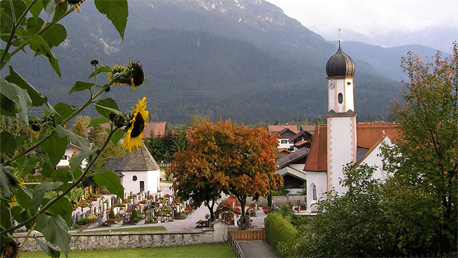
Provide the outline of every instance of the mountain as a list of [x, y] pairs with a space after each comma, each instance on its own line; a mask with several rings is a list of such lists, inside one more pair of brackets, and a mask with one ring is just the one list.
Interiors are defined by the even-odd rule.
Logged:
[[[13, 58], [11, 65], [37, 88], [47, 95], [51, 103], [65, 101], [77, 105], [83, 104], [88, 94], [66, 95], [76, 80], [85, 80], [92, 71], [89, 61], [97, 59], [104, 65], [126, 65], [130, 60], [140, 61], [148, 81], [135, 92], [125, 87], [115, 87], [105, 95], [115, 98], [123, 111], [128, 111], [140, 97], [146, 96], [148, 100], [148, 109], [155, 120], [164, 120], [174, 124], [185, 123], [195, 114], [208, 115], [212, 120], [229, 118], [249, 124], [265, 121], [284, 121], [325, 116], [327, 103], [327, 86], [325, 68], [326, 62], [336, 51], [334, 44], [326, 41], [319, 35], [302, 26], [299, 22], [286, 16], [278, 7], [262, 0], [143, 0], [129, 1], [129, 19], [123, 42], [108, 20], [95, 10], [92, 0], [87, 0], [82, 4], [80, 13], [73, 13], [63, 22], [67, 29], [67, 40], [53, 52], [60, 62], [63, 78], [59, 79], [53, 72], [44, 58], [31, 58], [30, 52]], [[356, 62], [355, 95], [355, 111], [362, 115], [388, 115], [389, 100], [399, 96], [402, 86], [398, 83], [387, 78], [362, 55], [360, 60], [348, 52]], [[344, 51], [350, 50], [350, 44], [342, 43]], [[31, 114], [40, 114], [37, 110]]]
[[409, 51], [417, 54], [421, 58], [426, 58], [434, 56], [437, 52], [432, 48], [419, 45], [407, 45], [396, 47], [388, 48], [366, 44], [364, 43], [349, 41], [351, 42], [345, 42], [345, 52], [354, 59], [362, 61], [368, 64], [372, 68], [374, 68], [373, 72], [380, 74], [395, 81], [400, 81], [408, 79], [402, 71], [400, 67], [401, 63], [401, 58], [406, 56]]

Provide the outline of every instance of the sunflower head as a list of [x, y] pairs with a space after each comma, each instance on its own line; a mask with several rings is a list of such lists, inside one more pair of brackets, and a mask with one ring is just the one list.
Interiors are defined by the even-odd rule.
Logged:
[[137, 63], [139, 62], [135, 63], [131, 62], [130, 65], [132, 71], [132, 75], [130, 81], [130, 86], [135, 90], [138, 86], [142, 85], [145, 80], [144, 73], [142, 69], [142, 66]]
[[138, 149], [142, 145], [143, 131], [146, 125], [146, 120], [149, 114], [146, 110], [146, 96], [141, 100], [139, 100], [134, 110], [128, 125], [126, 126], [123, 145], [123, 149], [128, 150], [131, 154], [134, 149]]
[[[80, 7], [79, 7], [84, 0], [67, 0], [70, 5], [71, 3], [71, 5], [76, 7], [78, 12], [80, 12]], [[61, 2], [65, 2], [65, 0], [61, 0]]]
[[123, 66], [115, 65], [112, 70], [108, 75], [108, 80], [117, 85], [128, 84], [132, 89], [136, 90], [137, 87], [143, 84], [144, 81], [146, 81], [142, 67], [138, 62], [134, 63], [135, 62], [130, 62], [127, 67], [127, 68]]

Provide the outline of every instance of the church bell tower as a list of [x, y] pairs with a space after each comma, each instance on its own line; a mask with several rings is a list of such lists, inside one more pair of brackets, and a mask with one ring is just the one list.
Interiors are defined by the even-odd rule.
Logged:
[[328, 102], [327, 125], [327, 173], [328, 191], [333, 188], [340, 193], [344, 193], [348, 190], [340, 186], [339, 181], [344, 178], [343, 173], [343, 167], [350, 162], [356, 162], [357, 157], [356, 132], [356, 115], [354, 108], [353, 80], [355, 71], [355, 66], [353, 60], [342, 51], [340, 39], [339, 41], [339, 47], [337, 51], [328, 61], [326, 65], [326, 69], [328, 84]]

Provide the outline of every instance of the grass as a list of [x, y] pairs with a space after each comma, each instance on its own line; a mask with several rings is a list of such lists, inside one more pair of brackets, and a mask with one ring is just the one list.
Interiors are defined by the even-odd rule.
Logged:
[[[69, 258], [78, 258], [95, 257], [100, 258], [123, 257], [130, 257], [134, 258], [141, 257], [216, 257], [232, 258], [235, 257], [229, 242], [219, 244], [207, 244], [171, 247], [152, 248], [130, 249], [99, 250], [79, 251], [69, 251]], [[50, 257], [41, 252], [22, 252], [20, 255], [21, 258], [47, 258]], [[62, 253], [60, 257], [65, 257]]]

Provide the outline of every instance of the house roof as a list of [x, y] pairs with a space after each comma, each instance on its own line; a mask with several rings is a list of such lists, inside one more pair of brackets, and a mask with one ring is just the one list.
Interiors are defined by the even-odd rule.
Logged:
[[292, 153], [282, 157], [277, 160], [278, 167], [281, 169], [289, 165], [294, 163], [294, 162], [298, 161], [307, 157], [309, 153], [309, 148], [301, 148]]
[[297, 125], [268, 125], [268, 131], [272, 133], [276, 133], [278, 134], [287, 128], [289, 128], [293, 133], [297, 134], [299, 130], [298, 129]]
[[[357, 124], [357, 135], [358, 159], [362, 159], [366, 156], [386, 137], [390, 138], [394, 143], [400, 139], [400, 130], [399, 125], [395, 124]], [[327, 125], [319, 125], [317, 128], [304, 169], [306, 171], [327, 171]]]
[[142, 146], [137, 151], [136, 149], [131, 153], [127, 153], [120, 163], [118, 169], [118, 171], [124, 172], [129, 171], [154, 171], [160, 169], [158, 165], [144, 144], [142, 142]]
[[286, 167], [276, 171], [276, 172], [274, 173], [279, 174], [284, 177], [284, 176], [289, 175], [296, 178], [300, 179], [304, 181], [306, 181], [306, 173], [290, 167]]
[[313, 134], [308, 131], [303, 129], [301, 131], [296, 134], [296, 135], [291, 138], [290, 139], [291, 142], [294, 142], [303, 136], [308, 135], [311, 139], [312, 135]]
[[301, 130], [304, 130], [312, 134], [312, 136], [315, 132], [317, 125], [301, 125]]
[[167, 122], [147, 122], [147, 124], [143, 132], [144, 137], [147, 138], [151, 138], [152, 133], [154, 136], [165, 135], [167, 126]]
[[119, 169], [121, 163], [123, 159], [123, 157], [108, 157], [110, 158], [106, 158], [106, 163], [105, 165], [106, 169], [107, 169], [115, 172], [120, 170]]

